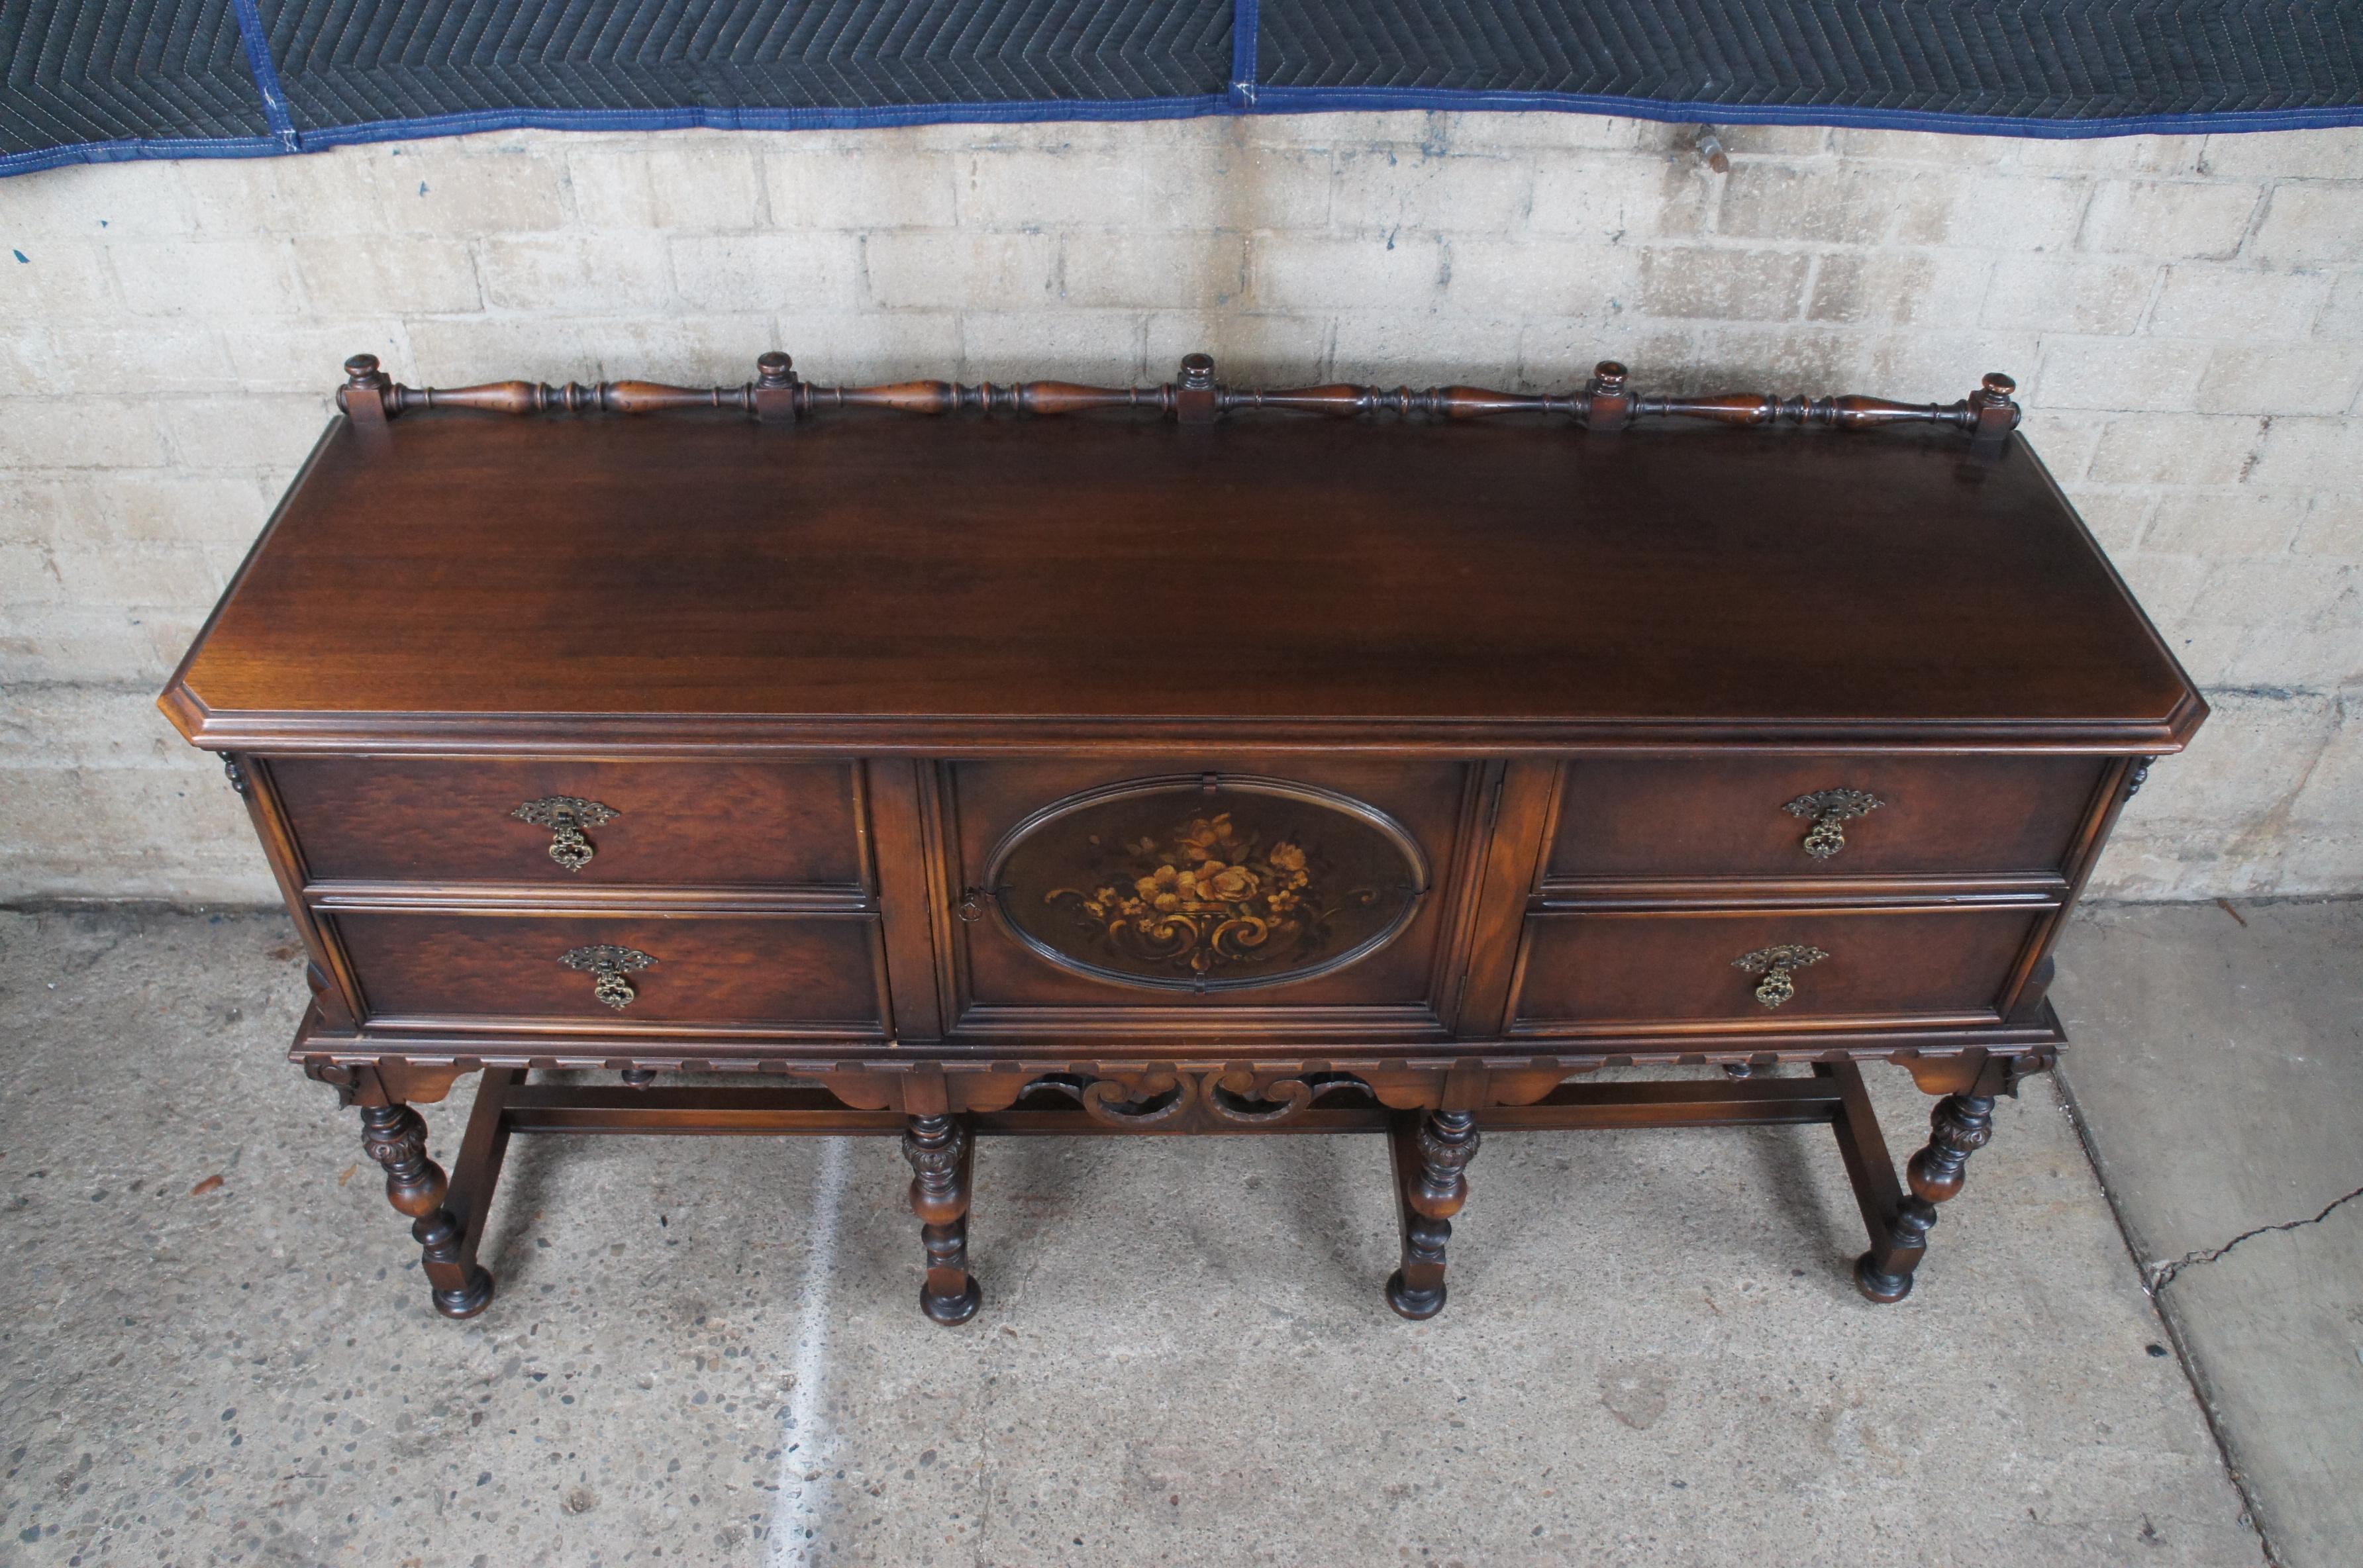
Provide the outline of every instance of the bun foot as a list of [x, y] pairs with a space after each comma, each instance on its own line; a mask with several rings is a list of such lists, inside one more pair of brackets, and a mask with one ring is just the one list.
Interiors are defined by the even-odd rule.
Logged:
[[1911, 1273], [1892, 1274], [1882, 1273], [1877, 1268], [1873, 1254], [1867, 1253], [1858, 1260], [1854, 1269], [1854, 1279], [1858, 1290], [1867, 1299], [1879, 1304], [1892, 1304], [1902, 1300], [1911, 1293], [1914, 1280]]
[[1425, 1320], [1438, 1315], [1446, 1305], [1447, 1286], [1440, 1282], [1430, 1289], [1415, 1290], [1407, 1287], [1403, 1271], [1399, 1268], [1390, 1275], [1385, 1286], [1385, 1297], [1389, 1306], [1403, 1318], [1413, 1320]]
[[965, 1323], [975, 1316], [982, 1305], [982, 1290], [973, 1275], [968, 1278], [966, 1292], [953, 1296], [938, 1296], [931, 1293], [923, 1282], [920, 1296], [920, 1306], [926, 1316], [942, 1326], [956, 1326]]
[[433, 1291], [433, 1304], [439, 1314], [453, 1320], [467, 1320], [478, 1315], [490, 1304], [495, 1293], [494, 1282], [488, 1271], [478, 1266], [470, 1280], [460, 1288]]

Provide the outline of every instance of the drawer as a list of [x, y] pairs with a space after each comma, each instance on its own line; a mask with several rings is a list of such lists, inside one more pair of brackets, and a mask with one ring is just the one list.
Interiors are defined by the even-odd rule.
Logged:
[[[1633, 1026], [1826, 1024], [1834, 1021], [1947, 1017], [1968, 1021], [1991, 1021], [2030, 938], [2054, 909], [2020, 904], [1983, 909], [1755, 911], [1740, 914], [1642, 912], [1537, 914], [1529, 919], [1514, 1026], [1518, 1032], [1600, 1032]], [[1743, 957], [1801, 959], [1817, 952], [1821, 956], [1784, 966], [1793, 994], [1769, 1007], [1756, 994], [1769, 972], [1734, 966]]]
[[[2105, 762], [2091, 756], [1948, 756], [1822, 754], [1731, 758], [1587, 758], [1568, 763], [1548, 874], [1555, 878], [1827, 878], [1885, 874], [2058, 873], [2065, 867], [2096, 793]], [[1788, 808], [1824, 791], [1850, 790], [1877, 801], [1875, 809], [1834, 822], [1811, 854], [1806, 843], [1818, 825], [1814, 807]], [[1825, 797], [1816, 805], [1849, 805]]]
[[[876, 922], [870, 916], [549, 916], [339, 911], [330, 918], [374, 1021], [407, 1018], [557, 1021], [576, 1026], [690, 1025], [772, 1027], [830, 1025], [873, 1032], [880, 1025]], [[599, 999], [601, 957], [608, 957], [630, 993], [616, 992], [621, 1008]], [[656, 960], [643, 967], [631, 954]]]
[[956, 819], [954, 887], [976, 890], [983, 910], [954, 929], [968, 1028], [982, 1026], [996, 1009], [1026, 1009], [1030, 1025], [1048, 1029], [1061, 1010], [1089, 1010], [1095, 1028], [1164, 1009], [1396, 1009], [1433, 1028], [1439, 952], [1463, 823], [1471, 808], [1470, 770], [1463, 764], [1185, 756], [1137, 761], [1005, 761], [959, 763], [946, 769]]
[[[274, 759], [269, 767], [311, 879], [511, 881], [573, 886], [716, 886], [858, 885], [862, 863], [852, 767], [847, 764], [605, 763], [557, 760], [430, 761], [332, 757]], [[560, 830], [516, 816], [521, 805], [571, 799], [594, 804], [579, 832], [590, 856], [571, 871], [550, 855]]]

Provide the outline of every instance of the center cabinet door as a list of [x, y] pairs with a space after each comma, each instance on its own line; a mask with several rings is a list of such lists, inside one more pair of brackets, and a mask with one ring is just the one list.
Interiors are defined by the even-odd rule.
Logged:
[[943, 765], [938, 774], [954, 909], [950, 928], [959, 1033], [993, 1037], [1193, 1033], [1202, 1046], [1211, 1013], [1248, 1049], [1259, 1030], [1279, 1036], [1439, 1038], [1445, 1035], [1465, 876], [1479, 823], [1481, 768], [1466, 764], [1182, 756], [1148, 760], [976, 762]]

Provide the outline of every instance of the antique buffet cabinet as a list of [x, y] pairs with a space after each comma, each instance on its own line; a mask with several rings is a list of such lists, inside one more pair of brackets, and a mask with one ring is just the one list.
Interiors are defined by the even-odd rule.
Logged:
[[[332, 423], [161, 700], [190, 741], [225, 755], [310, 953], [312, 996], [291, 1055], [355, 1108], [444, 1314], [483, 1310], [494, 1286], [476, 1256], [508, 1138], [518, 1132], [897, 1134], [914, 1168], [927, 1315], [960, 1323], [980, 1307], [966, 1240], [981, 1134], [1373, 1132], [1392, 1146], [1403, 1253], [1384, 1298], [1412, 1319], [1443, 1307], [1448, 1241], [1482, 1134], [1537, 1129], [1821, 1123], [1833, 1130], [1869, 1235], [1854, 1282], [1873, 1301], [1900, 1299], [2002, 1095], [2058, 1052], [2047, 955], [2124, 801], [2203, 718], [2203, 703], [2022, 436], [2005, 376], [1951, 404], [1636, 393], [1612, 362], [1569, 393], [1226, 386], [1200, 355], [1161, 386], [821, 386], [770, 353], [744, 386], [403, 387], [357, 356]], [[1929, 1137], [1898, 1177], [1863, 1089], [1863, 1063], [1899, 1063], [1936, 1101]], [[482, 1075], [449, 1177], [428, 1155], [420, 1106]], [[1725, 1069], [1600, 1081], [1603, 1066]]]

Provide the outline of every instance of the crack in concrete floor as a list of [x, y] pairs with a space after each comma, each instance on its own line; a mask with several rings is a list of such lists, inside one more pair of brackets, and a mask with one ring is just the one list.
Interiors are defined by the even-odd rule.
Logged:
[[2247, 1241], [2262, 1234], [2291, 1231], [2321, 1224], [2343, 1205], [2363, 1196], [2363, 1187], [2358, 1187], [2332, 1200], [2312, 1218], [2259, 1226], [2238, 1234], [2218, 1248], [2195, 1250], [2176, 1260], [2149, 1263], [2144, 1266], [2145, 1286], [2153, 1297], [2186, 1268], [2215, 1262]]

